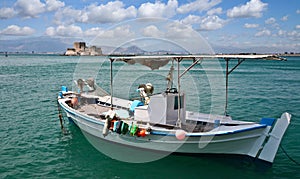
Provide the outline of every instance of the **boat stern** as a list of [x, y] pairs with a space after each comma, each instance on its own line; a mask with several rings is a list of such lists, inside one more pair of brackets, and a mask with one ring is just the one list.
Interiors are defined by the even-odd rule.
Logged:
[[268, 162], [273, 163], [275, 157], [281, 141], [284, 134], [287, 128], [290, 123], [291, 118], [291, 114], [290, 114], [286, 112], [281, 115], [281, 116], [276, 122], [272, 130], [268, 135], [268, 138], [260, 153], [258, 157], [260, 159]]

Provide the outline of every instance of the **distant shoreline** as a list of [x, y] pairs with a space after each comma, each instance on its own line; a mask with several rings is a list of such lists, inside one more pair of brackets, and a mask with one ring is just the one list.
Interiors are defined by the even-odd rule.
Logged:
[[[64, 53], [58, 52], [37, 52], [33, 53], [29, 52], [5, 52], [1, 51], [0, 54], [5, 56], [7, 53], [8, 57], [10, 55], [54, 55], [67, 56], [69, 55], [64, 55]], [[281, 53], [256, 53], [259, 54], [272, 54], [284, 57], [300, 57], [300, 53], [289, 54]], [[215, 53], [218, 54], [223, 54], [238, 55], [243, 54], [241, 53]], [[79, 56], [106, 56], [109, 54], [103, 54], [101, 55], [76, 55]], [[244, 54], [253, 54], [255, 53], [242, 53]], [[127, 55], [125, 54], [118, 54], [121, 55]], [[141, 54], [135, 54], [138, 55], [143, 55]], [[132, 55], [134, 55], [133, 53]], [[161, 55], [163, 55], [162, 53]]]
[[300, 54], [279, 54], [279, 56], [288, 57], [300, 57]]

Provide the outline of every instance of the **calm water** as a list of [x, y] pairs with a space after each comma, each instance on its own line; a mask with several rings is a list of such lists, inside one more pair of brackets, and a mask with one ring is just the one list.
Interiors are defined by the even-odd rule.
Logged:
[[[79, 76], [77, 71], [92, 73], [96, 71], [97, 81], [103, 84], [104, 89], [108, 90], [108, 79], [103, 77], [107, 71], [109, 63], [103, 63], [99, 57], [87, 57], [83, 58], [73, 57], [30, 55], [13, 55], [6, 58], [1, 55], [0, 60], [0, 118], [1, 122], [0, 129], [1, 142], [0, 147], [0, 178], [202, 178], [206, 177], [225, 178], [300, 178], [300, 167], [289, 160], [280, 148], [278, 152], [272, 167], [268, 168], [246, 157], [218, 156], [202, 156], [198, 157], [180, 156], [170, 156], [154, 162], [142, 164], [125, 163], [110, 159], [93, 148], [86, 140], [79, 129], [66, 121], [64, 125], [68, 129], [68, 134], [62, 134], [57, 115], [56, 97], [61, 85], [72, 86], [73, 76]], [[236, 119], [257, 121], [262, 117], [279, 117], [281, 113], [287, 111], [293, 115], [291, 123], [282, 142], [282, 146], [293, 159], [300, 162], [300, 77], [300, 57], [291, 57], [285, 62], [259, 61], [246, 61], [230, 76], [229, 113]], [[184, 86], [193, 86], [190, 91], [195, 93], [187, 98], [192, 102], [189, 107], [207, 112], [211, 110], [212, 102], [204, 102], [213, 99], [221, 99], [223, 95], [218, 95], [223, 88], [217, 89], [214, 95], [203, 93], [198, 87], [210, 89], [206, 84], [210, 80], [206, 76], [209, 72], [200, 72], [200, 77], [205, 82], [195, 82]], [[132, 97], [135, 85], [130, 84], [128, 88], [128, 74], [139, 76], [132, 83], [137, 84], [146, 79], [153, 79], [156, 92], [160, 89], [159, 74], [146, 74], [140, 75], [142, 69], [137, 69], [122, 70], [121, 76], [126, 80], [118, 80], [118, 85], [127, 89], [122, 92], [115, 92], [119, 96], [126, 95]], [[122, 68], [122, 64], [116, 64], [115, 76]], [[96, 61], [100, 61], [101, 67], [100, 72], [97, 66]], [[160, 76], [166, 75], [169, 70], [165, 69]], [[195, 73], [191, 71], [192, 80], [197, 77]], [[217, 110], [221, 109], [218, 104], [214, 104]], [[79, 68], [77, 63], [85, 61]], [[212, 66], [209, 71], [215, 71]], [[193, 101], [192, 97], [199, 99]]]

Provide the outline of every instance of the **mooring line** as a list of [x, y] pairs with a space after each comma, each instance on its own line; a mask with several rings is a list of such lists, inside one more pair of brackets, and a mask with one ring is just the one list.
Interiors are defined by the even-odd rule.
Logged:
[[297, 165], [300, 166], [300, 163], [291, 157], [285, 150], [280, 143], [280, 147], [281, 149], [288, 158], [288, 159]]

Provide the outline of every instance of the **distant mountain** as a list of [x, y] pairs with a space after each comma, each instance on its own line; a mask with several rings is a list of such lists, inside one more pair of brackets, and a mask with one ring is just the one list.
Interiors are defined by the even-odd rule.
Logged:
[[[59, 53], [63, 54], [68, 48], [72, 48], [75, 41], [85, 41], [81, 39], [71, 38], [53, 38], [45, 36], [43, 37], [39, 37], [25, 38], [9, 40], [0, 40], [0, 52], [27, 52], [31, 53], [33, 50], [35, 53], [48, 52]], [[284, 53], [285, 51], [290, 52], [290, 49], [283, 48], [270, 46], [260, 46], [248, 48], [241, 48], [232, 46], [228, 46], [217, 44], [211, 44], [212, 47], [215, 53]], [[116, 47], [101, 45], [97, 47], [101, 47], [103, 54], [146, 54], [150, 55], [159, 54], [184, 54], [188, 53], [184, 51], [180, 51], [173, 49], [176, 51], [162, 50], [146, 50], [142, 49], [137, 46], [121, 47]], [[144, 49], [156, 49], [154, 48], [146, 47]]]
[[117, 48], [109, 46], [101, 46], [101, 47], [103, 54], [125, 54], [129, 55], [133, 54], [135, 55], [142, 54], [147, 55], [164, 54], [174, 54], [178, 53], [182, 54], [187, 52], [175, 52], [164, 50], [151, 51], [147, 51], [142, 49], [137, 46], [123, 47], [119, 47]]
[[117, 47], [107, 46], [100, 46], [102, 50], [102, 53], [105, 54], [143, 54], [147, 52], [148, 51], [143, 50], [140, 48], [136, 46], [124, 47], [119, 47], [115, 48]]
[[136, 46], [132, 46], [128, 47], [119, 47], [115, 49], [112, 53], [115, 54], [144, 54], [146, 51]]
[[215, 53], [285, 53], [283, 52], [288, 51], [289, 53], [289, 49], [285, 49], [278, 47], [264, 46], [260, 46], [245, 48], [247, 47], [242, 48], [230, 46], [224, 46], [212, 44], [212, 47]]
[[101, 46], [102, 53], [106, 55], [109, 54], [110, 54], [117, 48], [110, 46]]
[[[23, 52], [32, 53], [30, 52], [41, 53], [48, 52], [64, 54], [66, 52], [67, 48], [73, 48], [73, 43], [76, 41], [85, 41], [81, 39], [67, 38], [54, 38], [48, 37], [44, 36], [46, 37], [41, 37], [25, 38], [10, 40], [1, 40], [0, 38], [0, 52]], [[143, 50], [137, 46], [121, 47], [116, 47], [101, 45], [96, 45], [101, 48], [103, 54], [165, 54], [170, 52], [162, 51], [155, 51], [155, 52]], [[92, 45], [94, 44], [89, 44]]]
[[[15, 40], [0, 40], [0, 51], [5, 52], [3, 51], [14, 52], [31, 52], [33, 51], [38, 53], [47, 52], [63, 53], [67, 50], [66, 49], [70, 47], [70, 43], [64, 40], [58, 38], [40, 37], [36, 37], [32, 38], [26, 38]], [[71, 43], [72, 45], [73, 41], [73, 39]]]

